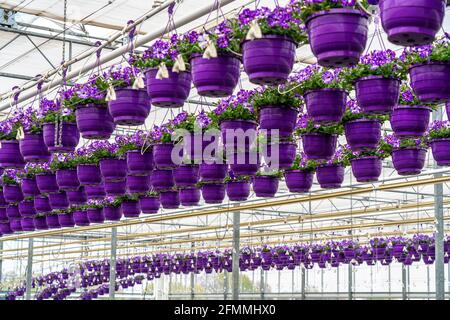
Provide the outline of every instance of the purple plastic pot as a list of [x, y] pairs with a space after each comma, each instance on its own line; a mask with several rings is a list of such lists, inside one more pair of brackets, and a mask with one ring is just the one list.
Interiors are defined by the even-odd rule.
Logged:
[[166, 108], [179, 108], [183, 106], [190, 93], [192, 78], [190, 72], [184, 72], [176, 73], [169, 70], [169, 78], [160, 80], [155, 78], [159, 69], [150, 69], [145, 73], [147, 90], [151, 102], [154, 106]]
[[141, 211], [145, 214], [155, 214], [159, 212], [160, 205], [160, 201], [159, 197], [153, 197], [145, 196], [140, 198], [140, 203]]
[[240, 73], [240, 62], [238, 58], [230, 54], [219, 54], [218, 58], [205, 59], [199, 54], [194, 54], [191, 58], [191, 70], [193, 82], [200, 96], [213, 97], [225, 97], [232, 94], [238, 82]]
[[6, 209], [6, 214], [9, 220], [10, 219], [20, 219], [21, 217], [20, 211], [19, 210], [18, 205], [9, 205]]
[[37, 231], [38, 230], [48, 230], [49, 227], [48, 226], [47, 221], [45, 216], [37, 216], [34, 219], [34, 223]]
[[450, 166], [450, 138], [446, 138], [442, 139], [437, 139], [431, 140], [431, 146], [433, 154], [433, 156], [435, 160], [439, 166]]
[[4, 200], [8, 203], [18, 203], [24, 199], [24, 198], [20, 185], [4, 185], [3, 188], [3, 192]]
[[123, 214], [125, 218], [136, 218], [140, 216], [141, 211], [139, 203], [139, 201], [124, 201], [121, 206]]
[[[220, 124], [220, 128], [224, 147], [227, 154], [234, 153], [241, 151], [248, 151], [253, 143], [256, 139], [257, 134], [256, 130], [257, 128], [257, 124], [255, 121], [245, 120], [230, 120], [228, 121], [222, 121]], [[240, 139], [245, 135], [245, 139]]]
[[399, 175], [405, 176], [408, 175], [416, 175], [421, 173], [424, 167], [426, 159], [427, 154], [427, 150], [422, 148], [405, 148], [403, 149], [398, 149], [393, 151], [392, 156], [393, 164]]
[[80, 187], [80, 183], [78, 179], [77, 170], [75, 169], [61, 169], [56, 171], [56, 179], [59, 189], [65, 191], [71, 191], [76, 190]]
[[106, 220], [105, 219], [103, 212], [103, 209], [92, 208], [88, 208], [90, 209], [87, 209], [87, 216], [90, 223], [102, 223]]
[[79, 164], [77, 167], [77, 173], [78, 179], [81, 185], [86, 186], [93, 185], [97, 185], [103, 181], [103, 180], [99, 166], [94, 164]]
[[47, 213], [52, 211], [48, 197], [42, 196], [36, 196], [34, 200], [34, 205], [37, 213]]
[[347, 94], [344, 90], [332, 88], [322, 88], [324, 89], [312, 90], [307, 92], [304, 96], [308, 116], [318, 123], [336, 123], [341, 121], [344, 115], [346, 106]]
[[149, 191], [150, 189], [150, 176], [139, 176], [129, 175], [126, 180], [127, 189], [130, 194], [141, 193], [145, 193]]
[[1, 187], [0, 192], [0, 208], [3, 208], [7, 206], [8, 204], [5, 200], [3, 194], [3, 190]]
[[337, 135], [332, 135], [316, 133], [308, 133], [302, 135], [303, 148], [305, 153], [309, 159], [314, 160], [330, 160], [335, 153], [337, 144]]
[[15, 232], [22, 232], [23, 230], [21, 223], [21, 219], [10, 219], [10, 226], [12, 231]]
[[106, 195], [105, 189], [103, 184], [98, 184], [100, 185], [90, 186], [85, 186], [85, 190], [88, 200], [99, 200], [103, 199]]
[[424, 106], [399, 106], [395, 107], [390, 120], [392, 129], [397, 137], [420, 137], [424, 135], [429, 125], [431, 112], [431, 108]]
[[40, 194], [39, 188], [37, 186], [36, 179], [34, 178], [23, 178], [22, 180], [21, 187], [22, 185], [22, 190], [24, 197], [32, 197], [36, 196]]
[[13, 140], [0, 140], [0, 165], [3, 169], [14, 168], [20, 169], [24, 168], [25, 162], [20, 151], [19, 141]]
[[272, 35], [265, 35], [263, 38], [250, 41], [245, 41], [242, 45], [243, 63], [245, 72], [248, 74], [250, 82], [261, 85], [274, 85], [284, 83], [287, 79], [293, 68], [295, 60], [296, 43], [290, 38], [286, 36]]
[[104, 188], [107, 195], [108, 196], [122, 196], [126, 193], [127, 189], [127, 181], [125, 178], [124, 180], [116, 181], [105, 181], [104, 184]]
[[172, 159], [172, 152], [174, 148], [174, 144], [172, 143], [159, 143], [154, 145], [153, 149], [153, 153], [154, 163], [157, 169], [173, 169], [177, 167], [177, 162], [181, 162], [181, 157], [178, 158], [180, 159]]
[[58, 220], [62, 228], [63, 227], [74, 227], [75, 225], [75, 223], [73, 213], [67, 213], [63, 214], [59, 214], [58, 216]]
[[269, 198], [274, 197], [277, 192], [279, 185], [279, 181], [278, 177], [268, 176], [256, 176], [253, 181], [253, 189], [257, 197], [262, 197]]
[[56, 214], [49, 214], [47, 215], [46, 216], [46, 220], [47, 224], [50, 229], [57, 229], [61, 228], [61, 226], [59, 222], [58, 215]]
[[180, 165], [179, 167], [173, 170], [173, 175], [175, 183], [177, 187], [190, 187], [194, 186], [198, 183], [199, 179], [199, 166], [197, 165]]
[[133, 150], [127, 152], [127, 166], [128, 174], [133, 175], [146, 175], [150, 174], [153, 169], [153, 149], [149, 148], [143, 153], [139, 150]]
[[179, 208], [180, 204], [179, 192], [177, 191], [169, 190], [171, 191], [162, 191], [160, 194], [160, 198], [161, 206], [165, 209], [175, 209]]
[[78, 210], [74, 212], [74, 220], [77, 226], [88, 226], [90, 223], [88, 218], [87, 211], [84, 211]]
[[126, 160], [122, 159], [103, 159], [101, 160], [100, 161], [100, 170], [103, 177], [105, 181], [117, 181], [125, 179], [127, 176], [127, 165]]
[[345, 124], [345, 132], [347, 143], [350, 145], [351, 149], [355, 151], [376, 149], [381, 139], [381, 124], [379, 120], [373, 119], [358, 119], [356, 120], [350, 121]]
[[265, 163], [273, 169], [289, 169], [292, 165], [295, 159], [296, 155], [297, 148], [297, 144], [293, 142], [285, 141], [287, 142], [282, 142], [270, 144], [264, 146], [264, 150], [265, 154], [263, 155], [267, 155]]
[[411, 86], [420, 101], [424, 103], [437, 103], [450, 102], [450, 62], [429, 62], [422, 64], [414, 65], [409, 69], [409, 73], [411, 81]]
[[110, 138], [115, 129], [115, 125], [113, 119], [109, 113], [107, 105], [101, 105], [87, 104], [89, 105], [77, 106], [75, 113], [77, 125], [79, 130], [81, 134], [84, 139], [107, 140]]
[[312, 172], [297, 170], [290, 170], [285, 172], [285, 178], [286, 184], [290, 192], [297, 193], [305, 193], [309, 192], [312, 187], [314, 175], [314, 173]]
[[10, 234], [14, 233], [13, 232], [11, 229], [9, 221], [4, 221], [0, 222], [0, 230], [1, 234], [5, 235]]
[[389, 42], [402, 46], [416, 46], [428, 44], [433, 42], [442, 25], [445, 12], [445, 7], [446, 1], [442, 0], [398, 0], [394, 1], [384, 0], [379, 0], [381, 21], [383, 28], [387, 34]]
[[270, 136], [273, 130], [278, 130], [279, 137], [290, 137], [295, 129], [296, 124], [297, 122], [298, 110], [294, 108], [287, 106], [282, 106], [268, 105], [260, 108], [259, 113], [259, 117], [260, 129], [264, 130], [268, 130], [268, 135]]
[[[72, 123], [64, 122], [61, 127], [62, 131], [58, 125], [58, 131], [59, 132], [55, 133], [55, 123], [47, 123], [43, 125], [43, 129], [44, 141], [50, 153], [60, 153], [73, 152], [78, 144], [79, 143], [80, 135], [76, 124]], [[55, 141], [55, 134], [57, 138], [61, 137], [60, 141]]]
[[225, 184], [221, 183], [208, 183], [203, 185], [201, 189], [202, 193], [202, 196], [206, 204], [219, 204], [223, 202], [225, 197], [225, 192], [226, 188]]
[[199, 165], [199, 172], [202, 182], [209, 182], [214, 181], [219, 182], [223, 182], [227, 174], [228, 170], [228, 165], [226, 164], [210, 163], [203, 163]]
[[201, 196], [200, 191], [201, 190], [195, 187], [191, 187], [193, 188], [184, 188], [179, 191], [179, 196], [181, 204], [181, 205], [186, 207], [193, 206], [197, 206], [199, 203]]
[[[244, 158], [243, 159], [246, 161], [242, 162], [238, 159], [241, 159], [239, 155], [235, 153], [232, 157], [233, 160], [230, 164], [230, 168], [233, 172], [235, 176], [255, 176], [260, 166], [259, 161], [259, 155], [257, 154], [253, 155], [250, 153], [245, 153]], [[254, 159], [256, 159], [256, 164], [254, 163]]]
[[143, 125], [150, 112], [150, 100], [146, 90], [140, 89], [136, 90], [131, 88], [116, 88], [116, 100], [108, 102], [109, 113], [112, 117], [114, 122], [116, 125], [137, 126]]
[[41, 194], [47, 194], [54, 193], [59, 191], [59, 188], [56, 181], [56, 175], [53, 173], [43, 173], [41, 174], [37, 174], [36, 177], [36, 182], [38, 187]]
[[204, 161], [210, 161], [215, 159], [219, 145], [218, 141], [216, 141], [217, 137], [213, 135], [193, 134], [191, 132], [190, 136], [184, 136], [182, 141], [183, 147], [183, 155], [188, 157], [193, 163], [198, 164]]
[[43, 134], [44, 133], [34, 134], [25, 133], [24, 139], [19, 142], [20, 147], [20, 151], [25, 161], [34, 163], [47, 162], [49, 161], [51, 156], [44, 141]]
[[317, 179], [322, 189], [333, 189], [341, 187], [344, 180], [345, 168], [341, 166], [337, 165], [322, 165], [317, 168]]
[[365, 113], [390, 114], [399, 101], [400, 93], [400, 80], [392, 78], [385, 78], [382, 76], [369, 76], [358, 79], [355, 83], [356, 96], [358, 104]]
[[307, 28], [312, 52], [317, 58], [320, 65], [327, 67], [343, 67], [359, 63], [358, 61], [366, 46], [368, 34], [368, 16], [360, 10], [341, 8], [316, 12], [306, 19], [305, 24]]
[[34, 204], [34, 200], [24, 200], [19, 203], [18, 208], [21, 216], [24, 217], [32, 217], [37, 214]]
[[358, 182], [363, 183], [370, 182], [374, 182], [378, 181], [382, 171], [382, 161], [378, 157], [373, 156], [369, 157], [365, 157], [351, 160], [352, 172]]
[[74, 191], [68, 191], [66, 192], [68, 200], [70, 205], [81, 205], [86, 203], [87, 201], [87, 195], [85, 191], [84, 187], [80, 187], [78, 190]]
[[67, 209], [69, 206], [69, 202], [67, 196], [65, 192], [57, 192], [59, 193], [55, 193], [49, 194], [49, 201], [50, 205], [53, 210], [58, 210], [58, 209], [62, 210], [63, 209]]
[[120, 207], [104, 207], [103, 210], [103, 214], [105, 218], [106, 221], [120, 221], [122, 217], [123, 213], [122, 211], [122, 207], [118, 206]]
[[6, 207], [1, 207], [0, 210], [0, 221], [4, 221], [9, 219], [8, 218], [6, 212]]
[[227, 195], [230, 201], [246, 201], [248, 198], [250, 194], [250, 182], [248, 181], [232, 181], [227, 183], [226, 190]]
[[37, 230], [36, 229], [34, 222], [34, 217], [25, 217], [27, 218], [22, 218], [20, 222], [21, 223], [21, 227], [23, 231], [29, 231], [27, 232], [33, 231]]
[[174, 181], [173, 174], [172, 170], [155, 170], [152, 172], [151, 179], [151, 186], [152, 186], [154, 190], [161, 190], [170, 189], [174, 187]]

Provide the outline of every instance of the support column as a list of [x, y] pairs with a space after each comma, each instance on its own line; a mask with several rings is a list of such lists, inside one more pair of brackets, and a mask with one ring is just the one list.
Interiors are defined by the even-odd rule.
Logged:
[[229, 283], [229, 276], [228, 271], [225, 270], [224, 273], [224, 300], [228, 300]]
[[117, 229], [118, 228], [114, 227], [111, 230], [111, 246], [110, 267], [109, 289], [109, 300], [114, 300], [115, 298], [116, 275], [116, 268], [117, 240]]
[[391, 296], [391, 264], [389, 264], [388, 267], [388, 284], [389, 296]]
[[260, 290], [261, 300], [263, 300], [266, 298], [264, 297], [265, 291], [265, 279], [264, 275], [266, 271], [262, 269], [260, 269]]
[[340, 289], [340, 274], [339, 269], [340, 269], [339, 265], [336, 269], [336, 273], [337, 289], [336, 291], [338, 295], [339, 297]]
[[[197, 269], [197, 261], [198, 260], [194, 259], [195, 266], [194, 268], [194, 272], [191, 272], [190, 275], [190, 292], [191, 300], [194, 300], [195, 296], [195, 276]], [[194, 248], [196, 243], [192, 242], [191, 245], [192, 248]], [[193, 249], [191, 252], [195, 257]]]
[[353, 300], [353, 267], [351, 263], [349, 263], [348, 266], [348, 300]]
[[402, 300], [407, 300], [407, 277], [406, 266], [402, 264]]
[[306, 300], [306, 273], [307, 269], [303, 267], [302, 265], [300, 269], [301, 273], [301, 298], [302, 300]]
[[239, 267], [240, 249], [240, 212], [236, 210], [233, 214], [233, 244], [232, 261], [233, 265], [232, 272], [232, 300], [239, 300], [239, 281], [240, 271]]
[[32, 279], [33, 261], [33, 238], [29, 238], [28, 243], [27, 267], [26, 270], [26, 300], [31, 300]]
[[[0, 258], [0, 283], [2, 283], [2, 269], [3, 261], [1, 257]], [[3, 245], [3, 241], [0, 241], [0, 251], [3, 251]], [[3, 252], [2, 253], [1, 255], [3, 255]]]

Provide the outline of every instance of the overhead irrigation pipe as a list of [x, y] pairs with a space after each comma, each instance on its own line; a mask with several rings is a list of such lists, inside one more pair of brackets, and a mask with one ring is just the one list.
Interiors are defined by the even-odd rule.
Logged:
[[[224, 6], [229, 4], [236, 0], [223, 0], [219, 1], [214, 1], [214, 3], [195, 12], [183, 18], [179, 19], [169, 26], [163, 26], [137, 39], [134, 46], [138, 47], [156, 39], [160, 36], [164, 34], [198, 19], [216, 9], [220, 6]], [[94, 54], [132, 29], [141, 23], [172, 5], [175, 1], [169, 1], [164, 3], [159, 7], [151, 11], [146, 15], [142, 17], [135, 22], [128, 25], [124, 30], [113, 35], [104, 43], [97, 47], [87, 51], [67, 62], [62, 66], [65, 68], [77, 62]], [[81, 68], [67, 73], [65, 79], [69, 80], [77, 77], [81, 74], [115, 59], [130, 51], [130, 45], [125, 45], [99, 58], [99, 60], [86, 64]], [[28, 84], [23, 87], [18, 89], [14, 94], [20, 93], [18, 98], [17, 103], [23, 102], [38, 95], [39, 91], [36, 84], [45, 79], [56, 74], [60, 69], [55, 69], [50, 72], [44, 77], [33, 83]], [[60, 77], [42, 86], [42, 91], [46, 91], [63, 84], [64, 78]], [[0, 104], [0, 112], [11, 107], [11, 101], [6, 101]]]

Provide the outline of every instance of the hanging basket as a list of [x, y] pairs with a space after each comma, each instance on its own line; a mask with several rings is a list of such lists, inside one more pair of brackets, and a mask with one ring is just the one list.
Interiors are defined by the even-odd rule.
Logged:
[[80, 183], [78, 179], [77, 170], [75, 169], [60, 169], [56, 171], [56, 179], [59, 189], [63, 191], [71, 191], [76, 190], [80, 187]]
[[337, 136], [333, 135], [317, 133], [308, 133], [302, 135], [302, 139], [304, 151], [308, 159], [315, 160], [330, 160], [335, 153], [337, 144]]
[[124, 179], [123, 180], [115, 181], [105, 181], [104, 184], [105, 191], [107, 196], [122, 196], [126, 193], [127, 189], [127, 181], [128, 180]]
[[42, 196], [37, 196], [39, 197], [35, 197], [34, 204], [36, 211], [38, 214], [41, 213], [47, 213], [52, 211], [48, 197]]
[[[239, 151], [248, 151], [253, 143], [256, 139], [257, 133], [256, 134], [257, 124], [255, 121], [245, 120], [229, 120], [220, 122], [220, 127], [222, 138], [223, 145], [227, 154], [233, 152], [235, 153]], [[246, 135], [247, 138], [243, 142], [238, 138], [243, 135]], [[232, 142], [229, 138], [233, 138]]]
[[229, 200], [232, 201], [246, 201], [248, 198], [250, 194], [250, 182], [246, 181], [232, 181], [227, 183], [226, 190], [227, 195]]
[[225, 184], [221, 183], [207, 183], [202, 186], [201, 190], [202, 192], [202, 196], [206, 204], [219, 204], [223, 202], [225, 197]]
[[386, 114], [390, 114], [399, 101], [400, 93], [400, 80], [392, 78], [386, 78], [382, 76], [368, 76], [358, 79], [355, 83], [356, 96], [358, 104], [365, 113]]
[[150, 182], [151, 180], [151, 185], [154, 190], [165, 190], [173, 188], [175, 185], [173, 174], [172, 170], [154, 170], [152, 173]]
[[173, 171], [173, 175], [175, 183], [176, 186], [185, 188], [186, 187], [192, 187], [196, 185], [198, 183], [199, 179], [199, 166], [197, 165], [181, 165]]
[[333, 88], [325, 88], [306, 92], [304, 96], [308, 116], [312, 118], [314, 122], [325, 124], [329, 123], [331, 124], [340, 122], [344, 116], [347, 98], [347, 94], [344, 90]]
[[54, 210], [60, 210], [67, 209], [69, 206], [69, 202], [67, 196], [65, 192], [60, 192], [56, 193], [53, 193], [48, 195], [50, 205], [53, 211]]
[[155, 214], [159, 212], [160, 206], [160, 201], [159, 196], [157, 197], [153, 197], [145, 196], [140, 198], [140, 205], [141, 209], [144, 214]]
[[115, 129], [115, 125], [113, 119], [109, 113], [107, 105], [86, 104], [88, 105], [77, 106], [75, 113], [76, 117], [77, 127], [81, 134], [84, 139], [94, 140], [108, 140], [111, 136]]
[[72, 191], [68, 191], [66, 192], [69, 203], [71, 206], [82, 205], [86, 203], [87, 201], [87, 195], [85, 191], [84, 187], [80, 187], [78, 190]]
[[25, 201], [21, 201], [18, 206], [19, 212], [22, 217], [33, 217], [37, 214], [34, 203], [34, 200], [23, 200]]
[[154, 163], [157, 169], [173, 169], [177, 167], [182, 155], [173, 155], [179, 158], [172, 158], [172, 153], [174, 148], [174, 144], [172, 143], [159, 143], [154, 145], [153, 149], [153, 153]]
[[287, 106], [276, 106], [268, 105], [260, 107], [259, 116], [260, 129], [268, 131], [268, 135], [271, 136], [274, 130], [278, 130], [279, 136], [283, 138], [291, 136], [294, 131], [297, 122], [298, 110], [294, 108]]
[[139, 201], [135, 200], [137, 201], [124, 201], [121, 206], [123, 214], [125, 218], [136, 218], [140, 216], [141, 210], [140, 208]]
[[264, 147], [263, 152], [264, 150], [265, 161], [266, 165], [270, 166], [272, 170], [285, 169], [289, 169], [292, 165], [296, 157], [297, 145], [295, 142], [285, 141], [277, 143], [270, 143]]
[[85, 210], [76, 210], [74, 213], [74, 220], [77, 226], [89, 226], [90, 224], [90, 222], [88, 218], [87, 211]]
[[179, 208], [180, 204], [179, 192], [177, 191], [169, 190], [171, 191], [162, 191], [160, 194], [160, 198], [161, 206], [165, 209], [175, 209]]
[[256, 176], [253, 181], [253, 189], [257, 197], [270, 198], [274, 197], [277, 192], [279, 185], [279, 181], [278, 177], [266, 176]]
[[150, 148], [143, 153], [139, 150], [132, 150], [127, 152], [127, 166], [128, 174], [135, 175], [146, 175], [150, 174], [153, 169], [153, 150], [154, 149]]
[[259, 169], [260, 165], [259, 153], [253, 152], [245, 152], [238, 154], [236, 153], [232, 155], [229, 160], [229, 165], [230, 169], [234, 174], [236, 176], [255, 176]]
[[130, 194], [141, 193], [145, 193], [149, 191], [150, 189], [150, 176], [140, 176], [128, 175], [127, 180], [126, 178], [127, 189]]
[[341, 187], [344, 180], [345, 170], [344, 166], [336, 165], [322, 165], [317, 168], [317, 179], [322, 189], [335, 189]]
[[24, 195], [24, 197], [33, 197], [39, 195], [40, 193], [39, 189], [36, 182], [36, 178], [23, 178], [21, 183], [22, 191]]
[[4, 169], [23, 169], [25, 165], [25, 162], [20, 151], [19, 141], [13, 140], [2, 140], [0, 143], [0, 166]]
[[89, 186], [85, 186], [85, 190], [88, 200], [103, 200], [101, 199], [105, 198], [106, 194], [103, 183], [98, 185]]
[[414, 65], [409, 69], [410, 81], [411, 86], [418, 98], [423, 103], [431, 103], [435, 104], [439, 103], [450, 102], [450, 61], [445, 62], [431, 62]]
[[193, 206], [197, 206], [199, 203], [201, 196], [200, 191], [201, 190], [195, 187], [189, 187], [187, 188], [180, 189], [179, 194], [180, 201], [181, 205], [186, 207]]
[[361, 183], [374, 182], [378, 181], [382, 171], [382, 161], [377, 157], [371, 156], [373, 157], [365, 157], [357, 159], [354, 159], [351, 161], [352, 171], [357, 181]]
[[104, 207], [103, 209], [103, 213], [106, 221], [120, 221], [123, 215], [122, 209], [121, 206], [117, 207], [111, 207], [113, 206], [109, 207]]
[[24, 199], [24, 196], [22, 192], [21, 187], [20, 185], [4, 185], [3, 188], [3, 194], [4, 200], [8, 203], [18, 203]]
[[52, 173], [44, 173], [40, 174], [36, 174], [36, 182], [38, 187], [41, 194], [46, 194], [55, 193], [59, 191], [59, 188], [57, 184], [56, 178], [56, 174]]
[[123, 88], [115, 89], [117, 99], [113, 101], [109, 101], [108, 104], [109, 112], [112, 117], [114, 122], [116, 125], [135, 126], [139, 126], [144, 124], [150, 112], [150, 100], [146, 91], [141, 89]]
[[100, 184], [103, 180], [103, 178], [99, 166], [95, 164], [79, 164], [77, 167], [77, 176], [79, 181], [82, 186], [96, 185]]
[[9, 220], [16, 219], [20, 219], [21, 217], [20, 211], [19, 210], [18, 205], [14, 204], [10, 204], [6, 209], [6, 213], [7, 217]]
[[397, 137], [407, 138], [408, 137], [422, 137], [428, 129], [431, 115], [431, 108], [426, 106], [400, 106], [400, 105], [395, 108], [393, 112], [390, 120], [392, 129]]
[[155, 78], [158, 72], [157, 67], [149, 70], [145, 73], [146, 80], [147, 92], [151, 100], [151, 104], [157, 107], [168, 108], [181, 108], [184, 104], [188, 97], [191, 89], [192, 79], [190, 72], [184, 72], [176, 73], [169, 70], [169, 78], [160, 80]]
[[300, 170], [290, 170], [285, 172], [285, 178], [286, 184], [290, 192], [297, 193], [305, 193], [309, 192], [312, 187], [313, 182], [314, 174], [313, 172], [304, 171]]
[[62, 228], [74, 227], [75, 226], [75, 222], [74, 220], [73, 213], [66, 213], [64, 214], [58, 214], [58, 220]]
[[113, 159], [104, 159], [100, 160], [100, 170], [105, 181], [117, 181], [125, 179], [127, 175], [127, 165], [126, 160], [122, 159], [115, 159], [111, 158]]
[[34, 223], [37, 231], [38, 230], [48, 230], [49, 228], [47, 224], [46, 217], [44, 216], [37, 216], [34, 219]]
[[27, 218], [22, 218], [20, 221], [22, 230], [28, 232], [35, 231], [36, 229], [34, 222], [34, 217], [25, 217]]
[[427, 154], [427, 150], [422, 148], [405, 148], [403, 149], [398, 149], [393, 151], [392, 155], [392, 159], [394, 167], [397, 171], [399, 175], [405, 176], [412, 175], [417, 175], [421, 173], [425, 165], [426, 158]]
[[25, 138], [19, 141], [20, 148], [20, 152], [26, 162], [35, 163], [47, 162], [50, 160], [51, 156], [46, 145], [45, 144], [43, 136], [43, 133], [33, 134], [25, 133], [24, 137]]
[[103, 212], [103, 209], [97, 208], [90, 208], [88, 209], [87, 210], [87, 217], [90, 223], [94, 223], [99, 224], [104, 223], [105, 219]]
[[345, 124], [345, 134], [347, 142], [352, 150], [356, 151], [376, 149], [381, 139], [381, 124], [379, 120], [373, 119], [359, 119], [350, 121]]
[[47, 215], [46, 216], [46, 221], [49, 228], [50, 229], [59, 229], [61, 228], [61, 224], [59, 222], [58, 215], [56, 214], [49, 214]]
[[430, 144], [432, 149], [433, 155], [433, 156], [435, 160], [439, 166], [450, 166], [450, 138], [444, 138], [442, 139], [435, 139], [431, 140]]
[[226, 164], [210, 163], [203, 163], [199, 165], [199, 171], [200, 177], [202, 182], [223, 182], [228, 172], [228, 165]]
[[77, 146], [79, 142], [80, 136], [76, 123], [63, 122], [59, 127], [58, 125], [58, 130], [54, 129], [56, 128], [55, 123], [47, 123], [43, 125], [43, 131], [44, 141], [50, 153], [66, 153], [73, 152]]

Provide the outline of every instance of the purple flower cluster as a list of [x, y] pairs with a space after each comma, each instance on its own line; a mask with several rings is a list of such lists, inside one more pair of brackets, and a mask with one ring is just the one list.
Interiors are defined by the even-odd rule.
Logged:
[[429, 128], [429, 131], [437, 131], [446, 130], [450, 130], [450, 121], [445, 121], [437, 120], [432, 122]]
[[165, 136], [171, 136], [173, 132], [171, 128], [165, 125], [161, 125], [163, 126], [154, 126], [152, 131], [151, 132], [151, 136], [153, 141], [157, 142], [161, 142]]
[[396, 56], [395, 52], [389, 49], [385, 50], [374, 50], [367, 54], [362, 56], [360, 60], [360, 63], [365, 65], [369, 65], [372, 70], [378, 69], [381, 66], [391, 63], [395, 62], [396, 58]]
[[228, 48], [229, 44], [229, 38], [232, 31], [227, 22], [228, 21], [224, 21], [218, 25], [215, 29], [214, 32], [217, 37], [217, 44], [219, 48]]
[[360, 114], [362, 111], [361, 107], [359, 105], [356, 100], [350, 99], [349, 101], [348, 99], [346, 106], [349, 111], [353, 114]]
[[165, 41], [160, 39], [154, 42], [149, 49], [145, 51], [143, 55], [143, 59], [156, 59], [160, 60], [167, 59], [169, 58], [173, 60], [177, 57], [178, 53], [174, 48], [174, 44], [178, 41], [178, 37], [172, 37], [171, 42]]
[[351, 7], [356, 5], [356, 0], [305, 0], [302, 2], [306, 5], [313, 5], [322, 3], [327, 2], [335, 3], [336, 4], [340, 4], [345, 7]]
[[277, 6], [272, 10], [267, 7], [263, 7], [252, 10], [247, 8], [242, 11], [239, 15], [239, 22], [241, 26], [245, 26], [249, 24], [256, 19], [257, 20], [264, 19], [267, 21], [267, 25], [272, 28], [278, 27], [284, 29], [289, 29], [291, 26], [291, 24], [301, 24], [300, 20], [295, 18], [293, 14], [294, 10], [293, 6], [289, 6], [283, 7]]
[[[5, 178], [5, 177], [11, 181], [14, 181], [15, 184], [19, 184], [21, 182], [20, 179], [20, 175], [23, 171], [24, 170], [10, 169], [5, 169], [3, 173], [3, 178]], [[4, 183], [4, 180], [3, 181]]]
[[15, 119], [11, 118], [1, 121], [0, 122], [0, 135], [5, 136], [11, 135], [13, 131], [14, 125], [16, 124]]
[[303, 82], [310, 79], [313, 75], [321, 70], [321, 67], [317, 64], [312, 64], [305, 68], [294, 73], [290, 75], [289, 80], [289, 81], [294, 82]]
[[390, 145], [394, 148], [399, 148], [400, 146], [400, 139], [393, 134], [389, 134], [384, 137], [384, 141], [388, 144]]
[[250, 98], [254, 93], [262, 90], [262, 87], [254, 90], [241, 90], [235, 95], [222, 99], [214, 111], [215, 115], [220, 115], [228, 109], [231, 108], [233, 109], [239, 106], [241, 106], [250, 111], [254, 112], [253, 106], [250, 102]]
[[116, 65], [111, 67], [108, 71], [103, 73], [103, 77], [111, 82], [112, 82], [113, 86], [117, 86], [122, 87], [132, 86], [135, 78], [135, 75], [139, 73], [138, 68], [134, 67], [129, 67], [131, 66], [124, 67], [120, 65]]
[[196, 121], [198, 126], [202, 129], [204, 129], [208, 127], [212, 122], [211, 120], [206, 113], [202, 110], [198, 115]]
[[141, 130], [137, 130], [134, 134], [126, 135], [117, 135], [115, 139], [116, 144], [120, 147], [129, 144], [131, 144], [137, 147], [141, 147], [144, 146], [147, 140], [148, 134]]

